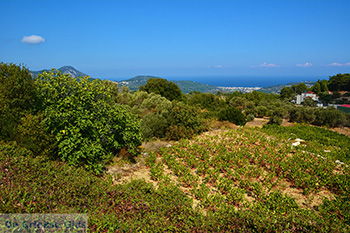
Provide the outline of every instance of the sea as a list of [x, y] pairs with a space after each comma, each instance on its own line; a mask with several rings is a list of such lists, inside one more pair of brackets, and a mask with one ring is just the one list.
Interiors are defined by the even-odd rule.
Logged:
[[202, 83], [216, 86], [229, 87], [268, 87], [278, 85], [282, 85], [291, 83], [304, 82], [311, 82], [316, 81], [320, 79], [326, 79], [322, 77], [305, 76], [301, 77], [290, 76], [286, 77], [267, 77], [245, 76], [207, 76], [203, 77], [195, 76], [187, 77], [165, 77], [169, 80], [175, 80], [177, 81], [181, 80], [185, 80], [194, 81]]

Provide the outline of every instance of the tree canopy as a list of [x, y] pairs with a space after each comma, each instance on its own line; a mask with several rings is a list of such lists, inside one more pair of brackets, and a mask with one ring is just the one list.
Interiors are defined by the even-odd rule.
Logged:
[[132, 154], [136, 154], [137, 148], [141, 143], [140, 124], [139, 120], [134, 115], [129, 112], [127, 108], [114, 102], [113, 95], [115, 90], [112, 85], [100, 80], [91, 80], [87, 77], [78, 80], [67, 75], [59, 73], [44, 73], [39, 76], [38, 82], [40, 89], [40, 93], [43, 103], [45, 122], [48, 131], [55, 137], [57, 145], [58, 155], [61, 159], [73, 165], [82, 165], [97, 172], [101, 171], [105, 162], [111, 159], [120, 149], [125, 148]]
[[140, 91], [145, 91], [149, 93], [153, 93], [158, 94], [172, 101], [173, 100], [180, 100], [182, 95], [180, 88], [174, 83], [165, 79], [157, 78], [151, 78], [153, 79], [149, 79], [145, 85], [140, 87]]
[[25, 67], [12, 64], [8, 64], [0, 63], [0, 138], [5, 139], [12, 139], [15, 133], [15, 129], [22, 116], [34, 109], [37, 98], [36, 97], [36, 90], [34, 82], [30, 73]]
[[350, 73], [346, 73], [348, 74], [338, 74], [329, 78], [329, 90], [334, 91], [350, 91]]

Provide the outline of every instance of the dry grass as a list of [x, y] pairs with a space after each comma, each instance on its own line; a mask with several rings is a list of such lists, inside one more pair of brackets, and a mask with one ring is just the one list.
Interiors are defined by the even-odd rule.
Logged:
[[254, 118], [254, 120], [249, 122], [246, 122], [248, 123], [244, 126], [247, 127], [252, 128], [257, 127], [262, 128], [264, 124], [265, 125], [269, 120], [269, 118], [265, 117], [263, 118]]

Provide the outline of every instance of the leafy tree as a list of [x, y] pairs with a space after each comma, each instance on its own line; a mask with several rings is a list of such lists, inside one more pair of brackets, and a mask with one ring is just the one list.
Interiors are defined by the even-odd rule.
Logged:
[[347, 123], [346, 115], [343, 113], [333, 108], [328, 108], [326, 109], [317, 109], [316, 112], [315, 116], [316, 116], [314, 121], [313, 124], [323, 126], [334, 127], [341, 126], [345, 126]]
[[195, 105], [208, 110], [214, 111], [219, 108], [225, 105], [224, 101], [218, 96], [210, 93], [204, 93], [194, 92], [187, 95], [186, 94], [187, 99], [187, 103], [191, 105]]
[[296, 108], [292, 109], [289, 115], [290, 115], [290, 120], [291, 122], [304, 123], [310, 123], [314, 122], [316, 116], [314, 111], [312, 108], [300, 107], [294, 107]]
[[283, 120], [280, 116], [276, 115], [273, 115], [269, 120], [267, 124], [281, 125]]
[[295, 97], [296, 93], [294, 91], [291, 87], [285, 87], [281, 89], [280, 94], [282, 99], [287, 99], [289, 100]]
[[294, 85], [291, 87], [293, 91], [297, 94], [300, 94], [308, 90], [308, 89], [305, 83], [300, 83], [295, 85]]
[[0, 63], [0, 139], [9, 140], [13, 139], [15, 134], [17, 125], [22, 117], [27, 113], [32, 112], [35, 107], [37, 102], [36, 93], [36, 89], [35, 84], [30, 73], [26, 68], [22, 66], [18, 66], [14, 64], [8, 64]]
[[350, 75], [349, 73], [347, 74], [338, 74], [329, 78], [329, 86], [328, 84], [329, 90], [334, 91], [350, 91]]
[[223, 120], [231, 122], [237, 125], [245, 125], [247, 121], [246, 117], [245, 116], [241, 111], [237, 109], [232, 107], [229, 107], [224, 109], [219, 112], [219, 120]]
[[319, 94], [321, 93], [321, 86], [319, 82], [316, 82], [314, 85], [314, 87], [313, 85], [311, 89], [314, 93]]
[[317, 102], [315, 101], [311, 98], [305, 98], [302, 104], [302, 105], [312, 107], [316, 107], [317, 106]]
[[181, 102], [174, 102], [170, 110], [164, 113], [164, 117], [167, 119], [168, 127], [166, 133], [166, 137], [169, 139], [177, 140], [181, 138], [189, 138], [196, 134], [202, 132], [205, 128], [203, 121], [199, 113], [199, 109], [185, 104]]
[[322, 80], [317, 82], [321, 83], [320, 84], [321, 90], [321, 92], [326, 92], [327, 94], [329, 90], [328, 85], [328, 81], [326, 80]]
[[54, 136], [47, 132], [45, 128], [44, 117], [42, 113], [35, 114], [37, 115], [28, 114], [21, 119], [20, 123], [17, 128], [17, 132], [15, 138], [19, 145], [24, 147], [32, 151], [34, 155], [42, 155], [51, 156], [55, 147], [55, 143]]
[[58, 157], [72, 165], [82, 165], [98, 173], [102, 171], [105, 163], [107, 162], [123, 148], [127, 148], [131, 154], [136, 155], [137, 149], [141, 142], [140, 125], [139, 120], [133, 115], [129, 111], [126, 107], [116, 104], [113, 97], [114, 89], [111, 85], [105, 85], [105, 82], [100, 80], [90, 80], [86, 77], [79, 80], [58, 72], [52, 73], [45, 72], [39, 76], [38, 83], [43, 104], [44, 121], [47, 131], [55, 137]]
[[254, 104], [254, 102], [243, 97], [233, 97], [229, 102], [229, 103], [231, 106], [242, 110], [248, 108], [253, 108]]
[[140, 87], [140, 91], [145, 91], [149, 93], [155, 93], [160, 95], [172, 101], [173, 100], [180, 100], [182, 96], [182, 94], [180, 88], [174, 83], [165, 79], [157, 78], [151, 78], [153, 79], [149, 79], [145, 85]]

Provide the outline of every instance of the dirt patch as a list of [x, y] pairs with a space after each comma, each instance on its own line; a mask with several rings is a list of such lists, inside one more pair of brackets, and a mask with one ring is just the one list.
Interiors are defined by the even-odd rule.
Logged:
[[331, 130], [336, 132], [350, 137], [350, 128], [348, 127], [343, 127], [341, 128], [332, 128]]
[[212, 130], [223, 129], [234, 129], [238, 128], [238, 126], [230, 122], [226, 121], [211, 120], [209, 124], [209, 128]]
[[158, 152], [160, 148], [167, 147], [173, 146], [171, 145], [175, 143], [172, 141], [166, 141], [156, 140], [154, 141], [145, 142], [141, 145], [141, 149], [145, 152]]
[[284, 126], [294, 126], [295, 124], [295, 123], [287, 121], [289, 120], [284, 119], [283, 120], [281, 125]]
[[318, 206], [322, 204], [324, 199], [332, 200], [336, 198], [335, 197], [334, 194], [325, 188], [321, 189], [322, 190], [316, 193], [311, 193], [307, 195], [304, 195], [302, 189], [293, 187], [291, 182], [290, 182], [286, 180], [281, 180], [272, 190], [276, 191], [280, 191], [284, 194], [294, 199], [298, 205], [299, 207], [306, 208], [312, 208]]
[[263, 118], [254, 118], [254, 120], [249, 122], [248, 121], [246, 125], [245, 126], [245, 127], [249, 127], [252, 128], [257, 127], [262, 128], [264, 124], [265, 125], [269, 120], [269, 118], [265, 117]]
[[126, 163], [122, 164], [122, 163], [117, 161], [112, 165], [107, 168], [107, 173], [111, 175], [113, 179], [113, 184], [121, 184], [131, 182], [129, 181], [140, 179], [145, 181], [146, 182], [151, 183], [157, 187], [157, 183], [151, 179], [149, 168], [147, 168], [144, 164], [144, 163], [143, 159], [139, 159], [141, 160], [136, 163]]

